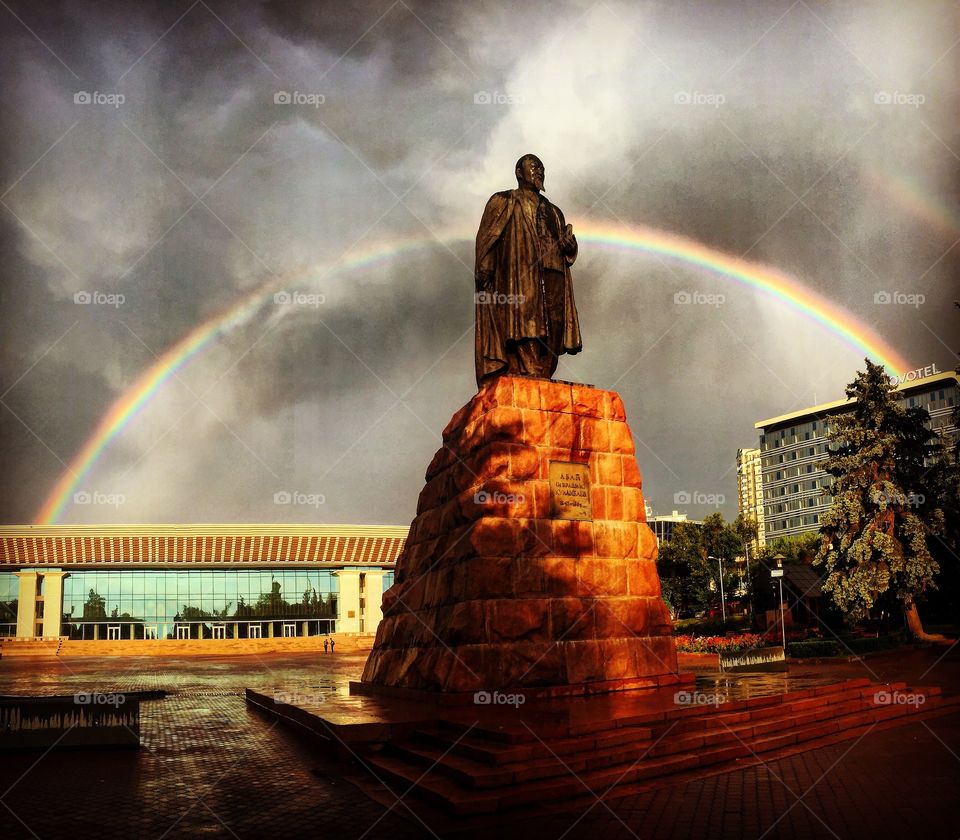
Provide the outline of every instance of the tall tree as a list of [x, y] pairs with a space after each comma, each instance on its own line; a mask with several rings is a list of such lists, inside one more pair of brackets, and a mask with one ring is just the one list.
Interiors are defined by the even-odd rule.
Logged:
[[931, 433], [924, 426], [926, 411], [904, 408], [883, 368], [867, 360], [865, 368], [846, 389], [847, 396], [855, 401], [851, 411], [830, 420], [830, 453], [825, 468], [835, 478], [831, 489], [833, 504], [821, 520], [822, 543], [814, 563], [825, 566], [826, 576], [823, 587], [840, 610], [853, 621], [864, 619], [877, 602], [888, 593], [902, 604], [910, 631], [919, 638], [934, 638], [924, 633], [915, 602], [932, 586], [940, 567], [929, 551], [927, 537], [943, 533], [943, 511], [926, 501], [923, 482], [925, 458], [932, 452]]

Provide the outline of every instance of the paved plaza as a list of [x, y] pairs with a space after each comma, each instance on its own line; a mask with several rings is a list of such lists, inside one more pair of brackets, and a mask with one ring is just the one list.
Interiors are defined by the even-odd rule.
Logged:
[[[4, 753], [0, 761], [0, 838], [321, 837], [536, 837], [540, 838], [821, 837], [857, 838], [867, 836], [943, 838], [960, 837], [956, 803], [960, 798], [960, 714], [949, 714], [732, 772], [653, 784], [534, 813], [457, 820], [437, 814], [409, 794], [401, 799], [369, 780], [358, 766], [331, 757], [295, 733], [246, 708], [243, 688], [310, 693], [346, 703], [347, 683], [360, 672], [366, 653], [226, 657], [222, 658], [0, 659], [0, 693], [71, 693], [81, 690], [165, 689], [167, 697], [141, 703], [142, 749], [134, 751]], [[827, 675], [837, 679], [856, 677], [942, 685], [946, 692], [960, 692], [960, 651], [930, 648], [826, 665], [793, 665], [784, 680], [793, 683]], [[711, 674], [701, 674], [701, 685], [713, 685]]]

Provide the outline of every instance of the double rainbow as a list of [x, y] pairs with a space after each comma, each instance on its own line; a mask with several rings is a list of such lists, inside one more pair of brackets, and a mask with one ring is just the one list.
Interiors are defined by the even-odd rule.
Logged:
[[[444, 245], [459, 245], [473, 240], [473, 233], [460, 229], [437, 237], [408, 238], [376, 243], [348, 259], [322, 269], [311, 267], [267, 282], [246, 295], [228, 309], [200, 323], [162, 354], [110, 407], [53, 488], [35, 517], [36, 524], [56, 524], [78, 487], [113, 440], [140, 413], [164, 384], [179, 370], [217, 338], [250, 319], [271, 295], [307, 281], [385, 263], [407, 254]], [[889, 344], [847, 312], [771, 266], [745, 261], [684, 237], [651, 228], [600, 224], [583, 220], [575, 224], [578, 241], [613, 250], [652, 254], [689, 266], [699, 267], [719, 277], [758, 291], [799, 312], [862, 353], [885, 366], [890, 373], [899, 374], [910, 369], [910, 364]]]

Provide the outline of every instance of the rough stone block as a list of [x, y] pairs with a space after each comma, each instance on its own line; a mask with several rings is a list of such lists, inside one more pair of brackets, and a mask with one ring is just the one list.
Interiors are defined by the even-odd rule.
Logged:
[[580, 417], [578, 422], [579, 436], [576, 445], [579, 449], [591, 452], [610, 452], [610, 424], [606, 420], [587, 417]]
[[539, 380], [540, 406], [543, 411], [569, 413], [571, 412], [571, 388], [569, 384], [553, 381]]
[[577, 594], [583, 596], [602, 597], [627, 595], [627, 561], [620, 559], [586, 557], [578, 559], [577, 568], [578, 579], [577, 584]]
[[567, 597], [550, 599], [551, 621], [551, 638], [556, 641], [586, 639], [595, 637], [595, 607], [590, 598]]
[[609, 448], [611, 452], [634, 455], [634, 442], [629, 428], [626, 423], [615, 422], [611, 422], [609, 426]]
[[604, 659], [602, 646], [600, 641], [590, 640], [562, 642], [567, 676], [570, 683], [586, 683], [605, 679]]
[[605, 418], [605, 407], [604, 392], [597, 389], [575, 385], [571, 389], [572, 409], [573, 413], [583, 417], [600, 418]]
[[546, 636], [550, 613], [550, 600], [525, 598], [523, 599], [505, 599], [486, 602], [486, 618], [490, 641], [512, 641], [529, 638], [542, 638]]

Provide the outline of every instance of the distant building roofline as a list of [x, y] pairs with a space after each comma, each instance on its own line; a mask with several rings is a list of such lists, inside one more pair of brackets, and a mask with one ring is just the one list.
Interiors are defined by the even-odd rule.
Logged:
[[[853, 404], [854, 400], [845, 398], [792, 412], [755, 423], [755, 428], [761, 430], [793, 421], [812, 415], [821, 415], [839, 411]], [[939, 382], [944, 382], [951, 380], [955, 383], [960, 383], [956, 371], [949, 371], [905, 382], [897, 386], [896, 390], [905, 394], [915, 390], [924, 390]]]

